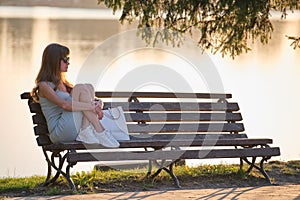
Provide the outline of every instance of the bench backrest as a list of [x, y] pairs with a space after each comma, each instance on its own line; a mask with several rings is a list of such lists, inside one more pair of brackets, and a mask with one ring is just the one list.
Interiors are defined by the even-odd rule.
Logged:
[[[241, 123], [242, 117], [239, 112], [239, 107], [237, 103], [231, 103], [227, 101], [232, 97], [231, 94], [188, 93], [179, 93], [133, 92], [96, 92], [95, 95], [103, 100], [104, 104], [104, 109], [117, 106], [122, 106], [124, 111], [129, 131], [131, 135], [139, 134], [158, 133], [207, 133], [217, 134], [224, 133], [237, 134], [244, 131], [244, 125]], [[34, 132], [37, 137], [37, 144], [41, 146], [52, 144], [49, 138], [49, 133], [46, 121], [39, 104], [34, 102], [28, 93], [23, 93], [21, 96], [22, 99], [28, 99], [28, 103], [31, 113], [33, 113], [32, 119], [34, 126]]]

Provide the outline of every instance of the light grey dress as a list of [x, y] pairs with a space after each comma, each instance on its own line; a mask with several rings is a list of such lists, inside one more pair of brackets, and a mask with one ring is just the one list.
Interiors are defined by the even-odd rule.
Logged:
[[[47, 98], [39, 97], [39, 102], [41, 106], [42, 111], [46, 119], [48, 127], [50, 134], [50, 140], [54, 143], [75, 141], [81, 127], [82, 123], [83, 114], [81, 111], [77, 112], [71, 112], [64, 110], [60, 107], [48, 100]], [[61, 91], [57, 88], [56, 92], [60, 97], [71, 102], [72, 98], [69, 93]], [[53, 88], [55, 87], [53, 83], [49, 82], [49, 85]]]

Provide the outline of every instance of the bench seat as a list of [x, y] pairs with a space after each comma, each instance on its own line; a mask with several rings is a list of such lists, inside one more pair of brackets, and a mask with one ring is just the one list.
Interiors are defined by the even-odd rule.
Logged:
[[[257, 139], [253, 138], [249, 139], [247, 138], [225, 139], [216, 140], [210, 139], [181, 139], [172, 139], [171, 141], [167, 139], [158, 140], [152, 139], [141, 139], [135, 140], [135, 139], [128, 141], [120, 141], [120, 148], [142, 148], [149, 147], [157, 149], [157, 148], [172, 147], [189, 147], [204, 146], [208, 147], [215, 146], [230, 146], [251, 147], [261, 145], [272, 144], [272, 139], [260, 139], [262, 138]], [[58, 150], [70, 150], [75, 149], [79, 150], [86, 149], [107, 149], [97, 144], [84, 144], [80, 142], [75, 141], [73, 142], [67, 142], [60, 144], [53, 144], [44, 146], [45, 150], [53, 151]]]
[[166, 151], [162, 150], [148, 151], [132, 151], [126, 152], [122, 151], [108, 152], [107, 151], [103, 152], [83, 153], [79, 152], [71, 152], [67, 158], [69, 162], [76, 162], [99, 161], [113, 161], [136, 160], [169, 160], [192, 159], [200, 159], [223, 158], [231, 158], [250, 157], [267, 156], [267, 157], [279, 154], [279, 148], [276, 147], [272, 148], [267, 148], [269, 149], [261, 148], [234, 149], [218, 149], [208, 150], [204, 149], [198, 150], [178, 150]]

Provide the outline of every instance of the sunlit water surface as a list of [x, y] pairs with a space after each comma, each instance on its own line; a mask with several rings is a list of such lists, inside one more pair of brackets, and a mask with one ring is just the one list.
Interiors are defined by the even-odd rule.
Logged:
[[[132, 27], [120, 25], [117, 20], [105, 11], [99, 11], [99, 17], [93, 10], [63, 9], [35, 8], [0, 8], [1, 12], [0, 19], [0, 62], [1, 98], [1, 127], [0, 176], [15, 176], [46, 175], [46, 163], [41, 148], [37, 148], [29, 111], [25, 101], [20, 101], [20, 94], [24, 91], [30, 91], [34, 84], [34, 80], [39, 68], [42, 52], [46, 45], [52, 42], [57, 42], [67, 45], [71, 50], [71, 63], [68, 76], [71, 81], [76, 82], [78, 74], [90, 53], [107, 39]], [[300, 106], [299, 102], [300, 96], [300, 50], [293, 50], [285, 35], [300, 35], [300, 15], [296, 13], [286, 20], [274, 19], [273, 23], [275, 30], [269, 45], [265, 46], [255, 43], [252, 51], [233, 60], [229, 58], [223, 58], [218, 55], [210, 56], [221, 78], [225, 93], [233, 93], [233, 100], [239, 103], [244, 120], [246, 132], [250, 137], [257, 137], [272, 138], [275, 146], [280, 146], [282, 155], [273, 159], [283, 160], [300, 159], [299, 132], [300, 114]], [[138, 51], [136, 55], [130, 53], [114, 60], [110, 65], [118, 69], [128, 69], [135, 66], [156, 64], [154, 65], [173, 66], [186, 80], [190, 79], [192, 85], [195, 80], [195, 74], [188, 70], [182, 70], [185, 63], [181, 60], [168, 55], [164, 52], [159, 56], [151, 53]], [[126, 71], [110, 69], [107, 73], [117, 82]], [[199, 92], [206, 92], [208, 88], [203, 81], [196, 81], [192, 87]], [[160, 90], [167, 89], [153, 83], [152, 87], [148, 84], [135, 89]], [[94, 165], [90, 164], [81, 164], [74, 168], [72, 172], [84, 169], [92, 169]], [[101, 84], [97, 82], [97, 90], [109, 90], [114, 88], [109, 84]], [[237, 160], [221, 160], [221, 162], [234, 162]], [[191, 166], [200, 162], [190, 162]], [[147, 55], [147, 59], [140, 59], [144, 56]], [[81, 13], [83, 19], [78, 19]]]

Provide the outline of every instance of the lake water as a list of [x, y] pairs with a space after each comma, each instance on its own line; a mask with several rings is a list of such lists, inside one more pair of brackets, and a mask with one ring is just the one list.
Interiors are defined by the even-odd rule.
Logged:
[[[71, 48], [71, 64], [69, 68], [69, 79], [74, 82], [80, 80], [78, 73], [94, 60], [86, 61], [96, 47], [102, 44], [103, 55], [112, 55], [116, 52], [123, 55], [117, 58], [113, 57], [106, 75], [103, 80], [110, 81], [109, 77], [115, 77], [114, 84], [121, 80], [123, 75], [137, 66], [170, 66], [174, 65], [178, 74], [183, 74], [185, 80], [196, 80], [192, 70], [182, 67], [187, 63], [165, 51], [158, 51], [154, 53], [148, 48], [124, 54], [121, 53], [129, 47], [122, 49], [112, 49], [108, 52], [103, 48], [108, 42], [127, 45], [126, 41], [114, 36], [134, 27], [132, 25], [121, 26], [118, 21], [105, 10], [92, 10], [45, 8], [22, 8], [0, 7], [0, 54], [1, 108], [0, 117], [1, 121], [0, 176], [15, 176], [46, 175], [46, 165], [42, 151], [36, 144], [29, 112], [25, 101], [20, 100], [20, 94], [24, 91], [30, 91], [39, 68], [42, 52], [46, 45], [53, 42], [61, 43]], [[274, 142], [273, 146], [280, 146], [282, 155], [273, 159], [280, 160], [300, 159], [300, 127], [296, 124], [300, 124], [300, 89], [300, 50], [293, 50], [285, 35], [300, 35], [300, 14], [289, 15], [288, 20], [283, 21], [275, 17], [272, 21], [275, 29], [270, 44], [266, 46], [256, 43], [252, 47], [252, 51], [233, 60], [229, 58], [223, 58], [219, 55], [209, 55], [222, 83], [222, 90], [233, 94], [233, 100], [239, 103], [244, 120], [246, 132], [250, 137], [261, 137], [272, 138]], [[208, 88], [207, 83], [197, 85], [204, 80], [192, 83], [193, 90], [206, 92]], [[142, 85], [134, 89], [168, 89], [154, 83]], [[98, 79], [94, 81], [97, 90], [104, 90], [115, 89], [110, 85], [102, 84]], [[83, 169], [92, 169], [92, 165], [78, 165], [72, 172]], [[196, 49], [191, 49], [187, 54], [194, 55]], [[182, 90], [177, 83], [178, 90]]]

